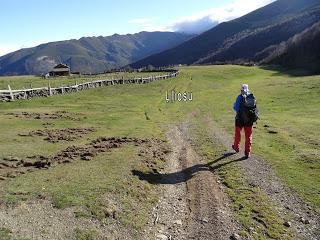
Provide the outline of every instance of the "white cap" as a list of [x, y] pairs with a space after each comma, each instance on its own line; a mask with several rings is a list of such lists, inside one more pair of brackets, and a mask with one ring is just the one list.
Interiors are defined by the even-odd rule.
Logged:
[[240, 90], [246, 93], [250, 92], [249, 91], [249, 89], [248, 84], [243, 84], [242, 83], [241, 88]]

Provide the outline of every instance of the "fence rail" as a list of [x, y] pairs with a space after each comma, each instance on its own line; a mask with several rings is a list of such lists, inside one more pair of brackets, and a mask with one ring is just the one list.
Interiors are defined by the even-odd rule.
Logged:
[[93, 88], [101, 87], [113, 85], [132, 84], [144, 84], [175, 77], [179, 74], [179, 70], [168, 70], [168, 73], [164, 75], [144, 77], [127, 79], [122, 78], [116, 79], [97, 80], [88, 82], [81, 83], [70, 86], [64, 86], [52, 88], [49, 83], [48, 87], [35, 88], [15, 90], [11, 89], [9, 84], [7, 90], [0, 90], [0, 101], [7, 102], [16, 100], [21, 99], [29, 99], [35, 97], [46, 97], [59, 94], [63, 94], [75, 92]]

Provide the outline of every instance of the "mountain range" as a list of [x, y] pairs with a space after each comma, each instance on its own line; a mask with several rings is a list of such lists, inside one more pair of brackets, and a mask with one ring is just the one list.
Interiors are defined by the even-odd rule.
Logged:
[[0, 75], [15, 75], [42, 74], [46, 73], [52, 69], [56, 64], [61, 63], [68, 64], [73, 72], [92, 73], [97, 73], [106, 71], [115, 68], [119, 68], [139, 60], [148, 56], [178, 45], [194, 36], [189, 34], [173, 32], [139, 32], [141, 33], [123, 35], [113, 34], [115, 35], [104, 37], [84, 37], [77, 40], [72, 40], [53, 42], [42, 44], [36, 47], [22, 49], [0, 57]]
[[73, 72], [92, 73], [97, 73], [116, 68], [130, 67], [139, 68], [148, 66], [161, 67], [182, 64], [219, 64], [223, 63], [248, 64], [277, 64], [292, 67], [302, 67], [320, 72], [320, 49], [319, 45], [320, 11], [320, 0], [278, 0], [232, 21], [220, 23], [204, 33], [197, 35], [173, 32], [142, 32], [135, 34], [120, 35], [116, 34], [108, 37], [84, 37], [77, 40], [60, 41], [43, 44], [33, 48], [23, 49], [0, 57], [0, 75], [42, 74], [47, 72], [58, 63], [67, 63]]
[[228, 62], [229, 63], [254, 62], [260, 62], [271, 54], [271, 50], [275, 50], [279, 44], [287, 41], [293, 36], [302, 32], [316, 23], [320, 21], [320, 0], [278, 0], [266, 6], [256, 10], [246, 15], [228, 22], [224, 22], [201, 34], [175, 47], [133, 63], [131, 66], [137, 68], [148, 65], [159, 66], [166, 66], [180, 64], [211, 64]]
[[285, 42], [275, 46], [270, 47], [271, 50], [269, 54], [266, 58], [262, 60], [262, 64], [268, 64], [279, 65], [288, 67], [293, 68], [301, 68], [310, 70], [313, 72], [319, 72], [320, 68], [320, 22], [318, 22], [313, 25], [302, 32], [295, 35]]

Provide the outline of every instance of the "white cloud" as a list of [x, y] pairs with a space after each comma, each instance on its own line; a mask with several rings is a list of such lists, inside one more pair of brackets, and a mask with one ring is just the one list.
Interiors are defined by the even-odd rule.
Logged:
[[167, 25], [166, 28], [168, 31], [172, 31], [190, 33], [201, 33], [213, 27], [219, 23], [219, 22], [214, 19], [211, 19], [209, 15], [205, 15], [198, 18], [193, 18], [192, 15], [189, 19], [188, 17], [180, 19]]
[[232, 3], [219, 7], [209, 9], [199, 12], [195, 13], [192, 15], [183, 17], [176, 20], [165, 25], [157, 26], [154, 21], [154, 18], [144, 18], [132, 20], [130, 22], [141, 26], [143, 30], [148, 31], [174, 31], [190, 33], [200, 33], [209, 29], [222, 22], [229, 21], [244, 15], [252, 11], [268, 4], [275, 0], [234, 0]]
[[133, 24], [140, 26], [141, 30], [144, 31], [167, 31], [167, 29], [163, 26], [158, 25], [154, 22], [159, 18], [153, 17], [149, 17], [151, 18], [139, 18], [133, 19], [128, 21], [128, 23]]

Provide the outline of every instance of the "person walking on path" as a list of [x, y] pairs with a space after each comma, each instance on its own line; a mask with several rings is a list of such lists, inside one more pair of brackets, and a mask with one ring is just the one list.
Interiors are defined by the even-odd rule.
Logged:
[[244, 129], [245, 137], [245, 149], [244, 153], [246, 158], [249, 158], [251, 153], [252, 137], [252, 133], [253, 123], [257, 121], [259, 114], [256, 105], [256, 101], [254, 96], [249, 90], [248, 84], [242, 84], [241, 89], [241, 94], [237, 97], [235, 102], [233, 108], [236, 113], [235, 122], [235, 128], [234, 143], [232, 146], [233, 150], [234, 150], [238, 153], [240, 149], [241, 133], [242, 129]]

